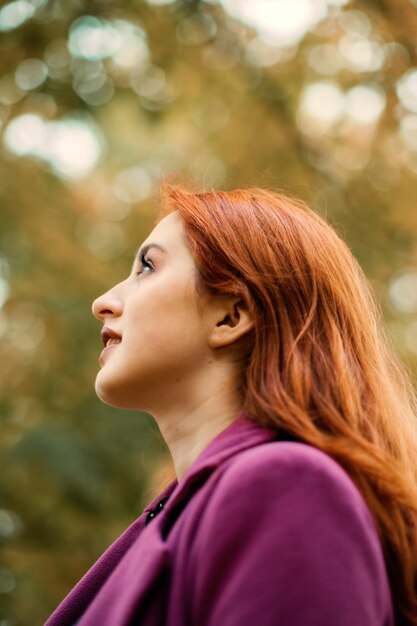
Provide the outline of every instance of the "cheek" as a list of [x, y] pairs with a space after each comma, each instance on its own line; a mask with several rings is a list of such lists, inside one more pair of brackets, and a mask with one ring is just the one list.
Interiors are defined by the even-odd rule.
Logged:
[[[184, 358], [192, 349], [198, 349], [202, 341], [201, 326], [196, 318], [187, 310], [178, 305], [174, 307], [163, 307], [150, 311], [148, 318], [145, 311], [132, 330], [132, 336], [129, 331], [132, 343], [132, 357], [139, 360], [144, 356], [153, 355], [160, 359], [184, 353]], [[126, 348], [130, 347], [126, 342]]]
[[142, 356], [157, 353], [158, 358], [170, 355], [178, 357], [182, 350], [185, 354], [193, 350], [198, 350], [200, 345], [204, 345], [204, 336], [202, 320], [197, 310], [194, 294], [189, 283], [177, 284], [176, 289], [172, 289], [173, 279], [168, 288], [154, 289], [151, 294], [150, 290], [129, 303], [124, 312], [126, 333], [124, 335], [126, 349], [132, 348], [131, 355], [136, 360]]

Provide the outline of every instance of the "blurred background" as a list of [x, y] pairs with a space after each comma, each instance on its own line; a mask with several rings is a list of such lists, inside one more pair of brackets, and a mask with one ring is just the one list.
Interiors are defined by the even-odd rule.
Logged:
[[128, 275], [135, 251], [151, 229], [158, 210], [158, 190], [161, 179], [175, 171], [202, 188], [258, 185], [278, 188], [307, 201], [333, 224], [359, 260], [380, 299], [383, 321], [395, 347], [416, 381], [417, 369], [417, 0], [88, 0], [17, 0], [0, 4], [0, 543], [0, 626], [40, 625], [85, 570], [134, 518], [165, 481], [169, 465], [165, 449], [150, 416], [110, 408], [96, 399], [94, 384], [101, 349], [100, 324], [90, 313], [92, 300]]

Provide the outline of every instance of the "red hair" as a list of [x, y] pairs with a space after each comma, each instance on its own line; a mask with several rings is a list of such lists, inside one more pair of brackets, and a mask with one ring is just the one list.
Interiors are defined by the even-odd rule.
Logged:
[[417, 436], [415, 395], [408, 377], [385, 338], [380, 323], [381, 315], [364, 274], [346, 245], [326, 222], [303, 203], [271, 191], [255, 188], [241, 190], [194, 193], [181, 187], [167, 184], [162, 187], [164, 206], [169, 210], [178, 210], [183, 220], [187, 239], [199, 272], [199, 286], [204, 292], [241, 297], [250, 308], [255, 323], [253, 333], [248, 339], [241, 384], [243, 409], [258, 423], [286, 433], [329, 454], [346, 470], [361, 492], [374, 518], [383, 549], [398, 620], [417, 626]]

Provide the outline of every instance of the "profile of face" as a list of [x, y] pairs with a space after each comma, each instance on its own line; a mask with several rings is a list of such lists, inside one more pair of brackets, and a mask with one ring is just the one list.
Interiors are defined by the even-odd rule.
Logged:
[[182, 218], [175, 210], [160, 221], [142, 245], [128, 277], [95, 300], [92, 307], [93, 315], [103, 322], [104, 330], [108, 329], [121, 338], [120, 342], [110, 342], [100, 355], [101, 368], [97, 374], [95, 386], [96, 393], [103, 402], [120, 408], [145, 410], [155, 416], [170, 407], [195, 403], [196, 391], [204, 385], [205, 390], [214, 377], [221, 381], [230, 378], [231, 366], [227, 350], [253, 327], [252, 320], [244, 304], [235, 297], [204, 295], [197, 288], [198, 270], [186, 242]]
[[93, 313], [108, 328], [122, 338], [120, 342], [112, 343], [103, 350], [100, 357], [101, 368], [97, 375], [95, 387], [97, 395], [106, 403], [117, 407], [153, 411], [158, 409], [158, 402], [169, 402], [197, 368], [201, 367], [210, 357], [205, 316], [198, 305], [198, 295], [196, 289], [196, 267], [185, 241], [182, 221], [178, 213], [173, 212], [159, 222], [141, 247], [128, 277], [95, 300], [92, 307]]

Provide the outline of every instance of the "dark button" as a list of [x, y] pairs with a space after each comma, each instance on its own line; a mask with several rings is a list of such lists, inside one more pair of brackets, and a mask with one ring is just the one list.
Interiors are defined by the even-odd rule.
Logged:
[[147, 525], [163, 508], [169, 497], [165, 497], [160, 500], [155, 508], [150, 511], [147, 515], [145, 521], [145, 525]]

